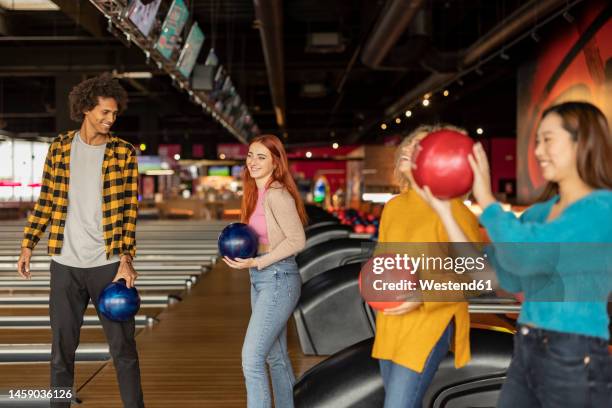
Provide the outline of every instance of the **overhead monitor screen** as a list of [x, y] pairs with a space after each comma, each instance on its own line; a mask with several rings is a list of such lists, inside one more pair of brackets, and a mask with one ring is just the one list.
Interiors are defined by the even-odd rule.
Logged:
[[166, 17], [163, 24], [159, 39], [155, 45], [155, 49], [163, 56], [167, 59], [171, 58], [174, 51], [178, 46], [178, 41], [189, 15], [188, 10], [183, 0], [174, 0]]
[[161, 0], [155, 0], [145, 5], [139, 0], [132, 0], [129, 5], [127, 15], [129, 21], [136, 26], [145, 37], [149, 35], [155, 21], [157, 13], [161, 3]]
[[209, 51], [209, 52], [205, 61], [205, 65], [210, 66], [217, 66], [219, 63], [218, 57], [217, 57], [215, 52], [213, 48], [212, 47]]
[[210, 166], [208, 169], [208, 175], [211, 176], [230, 176], [230, 167], [226, 166]]
[[145, 173], [148, 171], [165, 169], [162, 165], [162, 160], [160, 156], [144, 155], [138, 156], [138, 167], [139, 173]]
[[242, 176], [243, 165], [235, 165], [231, 167], [231, 173], [232, 177], [239, 178]]
[[192, 72], [196, 62], [204, 41], [205, 37], [197, 22], [192, 25], [192, 26], [181, 53], [177, 64], [177, 68], [181, 74], [187, 78], [189, 78]]

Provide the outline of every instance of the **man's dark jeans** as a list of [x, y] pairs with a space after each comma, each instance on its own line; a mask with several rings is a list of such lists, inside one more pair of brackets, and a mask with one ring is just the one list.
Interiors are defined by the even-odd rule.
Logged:
[[[90, 268], [73, 268], [52, 261], [51, 266], [50, 318], [53, 337], [51, 361], [51, 387], [73, 388], [75, 352], [79, 343], [80, 331], [84, 314], [90, 298], [98, 311], [98, 298], [102, 290], [114, 279], [120, 263]], [[125, 322], [110, 321], [98, 313], [109, 345], [115, 368], [122, 400], [125, 407], [134, 408], [144, 407], [138, 356], [134, 337], [135, 333], [135, 319]], [[52, 402], [51, 407], [69, 407], [69, 403]]]

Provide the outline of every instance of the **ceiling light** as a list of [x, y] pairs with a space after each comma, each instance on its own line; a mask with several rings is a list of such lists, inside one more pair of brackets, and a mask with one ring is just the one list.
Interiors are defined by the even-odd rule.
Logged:
[[387, 128], [387, 125], [384, 123], [381, 124], [381, 129], [384, 130], [388, 129]]
[[219, 157], [221, 160], [225, 160], [226, 156], [224, 153], [221, 153], [219, 156]]
[[400, 124], [401, 123], [401, 119], [399, 117], [395, 119], [395, 122], [396, 124]]
[[406, 110], [405, 112], [405, 116], [407, 117], [411, 117], [412, 116], [412, 112], [410, 110]]
[[150, 79], [154, 76], [151, 72], [145, 71], [136, 71], [134, 72], [113, 73], [116, 78], [142, 79]]
[[23, 11], [39, 11], [60, 10], [59, 6], [52, 1], [48, 0], [0, 0], [0, 7], [6, 10]]
[[429, 106], [430, 102], [429, 99], [423, 99], [422, 104], [422, 105], [426, 107]]
[[180, 160], [181, 157], [180, 154], [175, 154], [174, 156], [174, 160], [176, 160], [176, 161]]
[[139, 147], [141, 151], [145, 151], [147, 147], [145, 143], [141, 143]]
[[482, 128], [477, 128], [476, 132], [478, 135], [482, 135], [484, 132]]
[[449, 96], [449, 92], [448, 90], [444, 90], [443, 92], [443, 96], [445, 97]]
[[308, 158], [311, 158], [312, 156], [312, 152], [308, 151], [307, 151], [305, 155], [307, 159]]
[[332, 144], [332, 148], [334, 149], [338, 149], [339, 148], [339, 144], [335, 142]]
[[149, 170], [145, 171], [145, 175], [170, 175], [174, 174], [174, 171], [170, 169], [166, 170]]

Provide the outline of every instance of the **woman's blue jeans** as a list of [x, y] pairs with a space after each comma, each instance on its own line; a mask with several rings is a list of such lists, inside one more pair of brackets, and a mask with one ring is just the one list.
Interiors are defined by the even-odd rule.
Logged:
[[384, 408], [420, 408], [422, 405], [422, 400], [441, 362], [448, 353], [453, 336], [454, 328], [454, 320], [451, 321], [430, 353], [426, 361], [422, 372], [420, 373], [395, 363], [390, 360], [379, 360], [379, 362], [385, 390], [385, 395]]
[[612, 358], [608, 351], [608, 342], [603, 339], [575, 334], [557, 332], [520, 325], [514, 339], [514, 353], [498, 403], [498, 408], [533, 408], [537, 407], [548, 408], [589, 408], [612, 407]]
[[251, 408], [271, 406], [270, 387], [265, 364], [269, 365], [276, 408], [293, 408], [293, 388], [295, 378], [287, 350], [286, 327], [287, 321], [296, 307], [301, 291], [301, 280], [294, 257], [289, 257], [260, 270], [253, 268], [249, 269], [251, 285], [251, 306], [252, 312], [242, 350], [242, 364], [247, 392], [247, 406]]

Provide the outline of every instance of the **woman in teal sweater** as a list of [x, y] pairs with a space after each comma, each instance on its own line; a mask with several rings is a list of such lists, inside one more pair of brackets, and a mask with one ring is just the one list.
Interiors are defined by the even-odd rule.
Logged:
[[[513, 358], [497, 406], [502, 408], [533, 407], [612, 407], [612, 358], [608, 352], [609, 319], [606, 307], [612, 284], [610, 257], [612, 244], [612, 140], [605, 116], [593, 105], [581, 102], [568, 102], [548, 108], [543, 114], [537, 134], [535, 154], [544, 178], [549, 184], [546, 191], [555, 194], [552, 198], [534, 205], [517, 218], [510, 212], [504, 211], [491, 192], [488, 162], [482, 146], [478, 143], [469, 159], [474, 173], [473, 194], [483, 210], [480, 220], [493, 242], [490, 260], [502, 288], [511, 292], [524, 292], [525, 300], [519, 317]], [[418, 191], [440, 216], [453, 242], [468, 242], [451, 213], [449, 203], [433, 197], [429, 188]]]

